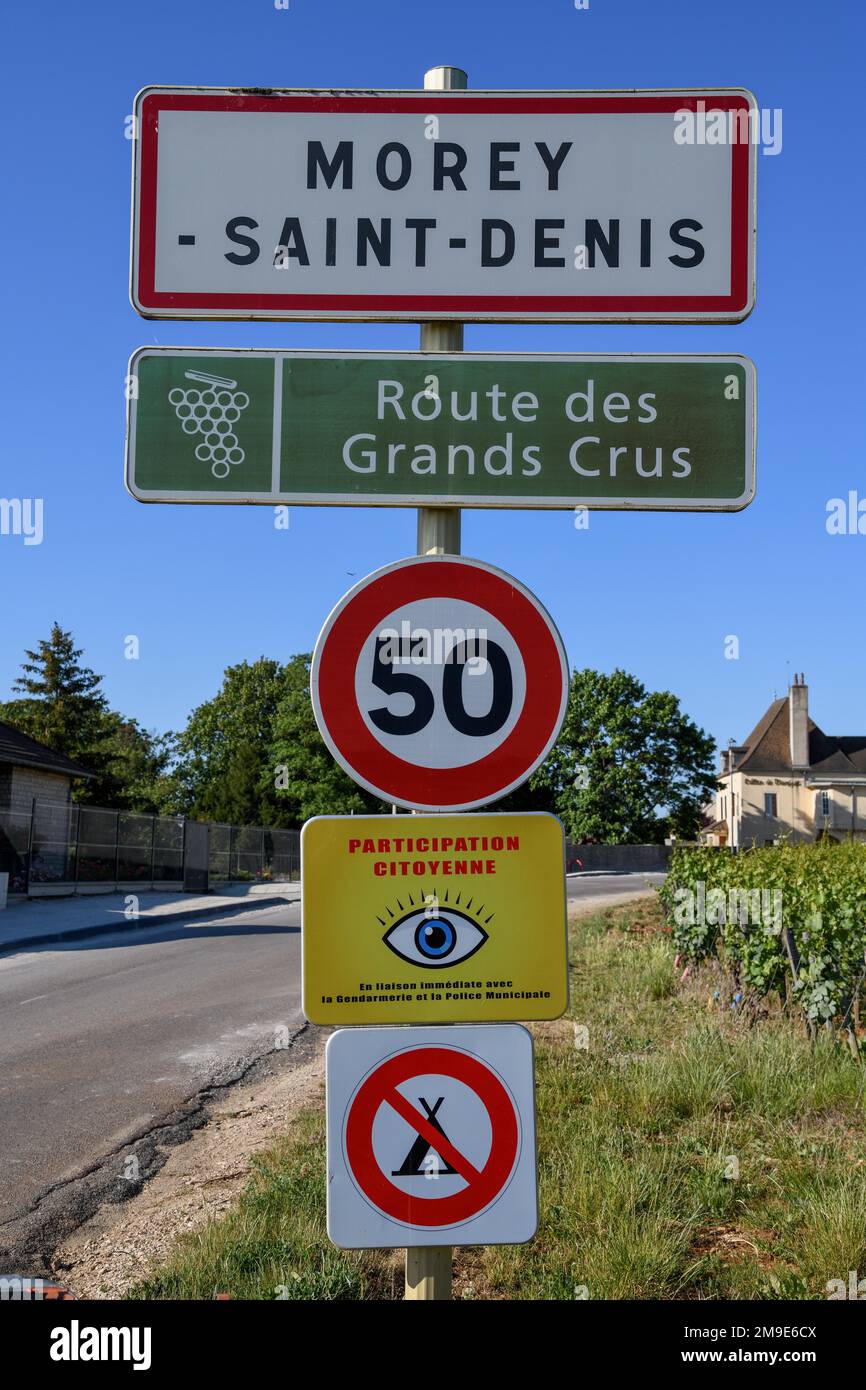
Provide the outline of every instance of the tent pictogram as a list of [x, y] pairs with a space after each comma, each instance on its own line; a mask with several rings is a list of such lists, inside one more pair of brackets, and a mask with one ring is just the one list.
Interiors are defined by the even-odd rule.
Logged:
[[[400, 1168], [392, 1170], [392, 1176], [409, 1177], [422, 1176], [427, 1178], [441, 1174], [453, 1174], [457, 1171], [444, 1159], [435, 1153], [434, 1147], [429, 1140], [418, 1133]], [[447, 1135], [436, 1117], [443, 1103], [445, 1097], [439, 1097], [432, 1108], [422, 1096], [418, 1099], [431, 1125], [447, 1140]], [[434, 1168], [430, 1163], [429, 1155], [439, 1159]]]

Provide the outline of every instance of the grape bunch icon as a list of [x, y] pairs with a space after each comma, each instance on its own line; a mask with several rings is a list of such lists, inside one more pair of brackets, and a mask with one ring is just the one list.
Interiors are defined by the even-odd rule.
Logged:
[[212, 476], [222, 480], [229, 475], [232, 467], [243, 463], [246, 454], [239, 445], [236, 428], [242, 412], [249, 406], [250, 398], [246, 392], [236, 390], [237, 381], [202, 372], [190, 370], [184, 373], [185, 378], [199, 385], [188, 388], [174, 387], [169, 391], [168, 398], [185, 434], [203, 436], [195, 449], [195, 456], [201, 463], [210, 463]]

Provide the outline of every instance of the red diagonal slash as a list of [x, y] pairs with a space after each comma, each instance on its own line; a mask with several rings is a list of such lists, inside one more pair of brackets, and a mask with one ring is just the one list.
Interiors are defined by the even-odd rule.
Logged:
[[398, 1090], [394, 1089], [387, 1092], [383, 1097], [384, 1102], [388, 1104], [448, 1163], [469, 1183], [480, 1179], [480, 1172], [450, 1142], [443, 1134], [432, 1126]]
[[[490, 1066], [476, 1056], [454, 1047], [429, 1045], [401, 1050], [379, 1062], [360, 1084], [349, 1105], [345, 1123], [345, 1157], [354, 1180], [364, 1197], [390, 1218], [412, 1227], [433, 1230], [471, 1219], [491, 1203], [506, 1186], [519, 1153], [518, 1112], [508, 1091]], [[491, 1129], [491, 1149], [483, 1168], [479, 1171], [403, 1097], [396, 1087], [424, 1076], [460, 1081], [473, 1091], [488, 1113]], [[384, 1172], [373, 1148], [373, 1131], [377, 1114], [383, 1104], [390, 1105], [467, 1183], [461, 1191], [442, 1197], [440, 1184], [423, 1184], [426, 1192], [438, 1187], [437, 1195], [423, 1196], [398, 1188]]]

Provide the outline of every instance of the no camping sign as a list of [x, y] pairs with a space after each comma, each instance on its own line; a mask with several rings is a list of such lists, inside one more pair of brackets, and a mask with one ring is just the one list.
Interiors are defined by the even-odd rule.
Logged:
[[340, 1030], [329, 1038], [326, 1054], [328, 1125], [328, 1235], [341, 1248], [379, 1248], [439, 1245], [523, 1243], [533, 1237], [537, 1223], [536, 1170], [532, 1041], [528, 1031], [517, 1025], [439, 1028]]

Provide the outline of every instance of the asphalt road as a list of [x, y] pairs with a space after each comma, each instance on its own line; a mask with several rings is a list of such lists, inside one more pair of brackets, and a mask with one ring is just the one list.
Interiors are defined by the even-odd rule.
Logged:
[[629, 873], [587, 874], [580, 873], [567, 876], [567, 895], [570, 901], [579, 900], [582, 906], [603, 908], [628, 899], [661, 885], [666, 877], [665, 873]]
[[300, 1010], [300, 907], [292, 905], [161, 928], [146, 928], [0, 957], [0, 1224], [29, 1205], [43, 1189], [81, 1173], [207, 1087], [226, 1083], [303, 1026]]
[[[190, 1124], [201, 1123], [201, 1092], [230, 1084], [254, 1065], [294, 1064], [282, 1050], [304, 1025], [300, 1009], [300, 906], [288, 904], [205, 921], [136, 929], [0, 957], [0, 1251], [39, 1251], [105, 1200], [117, 1201], [128, 1188], [118, 1177], [125, 1156], [133, 1152], [141, 1161], [143, 1182], [150, 1162], [159, 1165], [158, 1146], [182, 1141]], [[595, 908], [634, 896], [662, 875], [569, 876], [568, 896]]]

